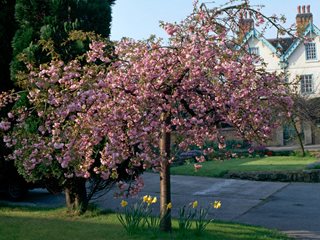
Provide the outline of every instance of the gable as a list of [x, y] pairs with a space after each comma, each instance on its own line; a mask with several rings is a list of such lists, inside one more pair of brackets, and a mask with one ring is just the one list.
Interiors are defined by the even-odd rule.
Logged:
[[239, 46], [238, 46], [237, 50], [239, 49], [250, 41], [250, 39], [254, 38], [258, 40], [259, 41], [271, 51], [271, 53], [275, 54], [275, 55], [280, 57], [278, 52], [276, 48], [265, 38], [263, 37], [261, 33], [259, 33], [256, 29], [252, 29], [246, 34], [243, 40], [241, 45]]
[[[303, 39], [299, 38], [297, 38], [291, 45], [283, 55], [282, 54], [281, 61], [285, 62], [288, 61], [289, 57], [297, 50], [301, 43], [303, 43]], [[314, 24], [310, 23], [309, 23], [304, 32], [302, 36], [305, 37], [309, 35], [311, 35], [320, 36], [320, 31]]]

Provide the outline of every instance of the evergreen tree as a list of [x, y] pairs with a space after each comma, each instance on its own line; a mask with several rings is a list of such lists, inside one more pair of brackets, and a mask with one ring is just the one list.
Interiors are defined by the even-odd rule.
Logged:
[[46, 15], [49, 11], [49, 2], [45, 0], [16, 0], [15, 13], [15, 18], [18, 24], [18, 28], [13, 39], [12, 45], [13, 49], [13, 59], [11, 65], [11, 79], [14, 80], [17, 72], [24, 69], [24, 64], [20, 61], [19, 54], [23, 53], [23, 52], [28, 54], [28, 58], [31, 59], [31, 58], [36, 59], [34, 55], [37, 53], [35, 44], [40, 38], [40, 30], [45, 21]]
[[12, 57], [12, 53], [11, 42], [14, 35], [16, 29], [16, 25], [14, 19], [14, 12], [15, 0], [0, 0], [0, 10], [1, 8], [0, 15], [0, 56], [1, 54], [0, 63], [0, 91], [6, 90], [12, 87], [12, 83], [10, 80], [10, 74], [9, 67]]

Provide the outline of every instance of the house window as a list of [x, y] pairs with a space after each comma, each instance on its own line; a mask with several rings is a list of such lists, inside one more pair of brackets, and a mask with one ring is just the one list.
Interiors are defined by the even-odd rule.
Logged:
[[310, 73], [309, 75], [301, 75], [300, 78], [301, 90], [301, 94], [308, 94], [313, 93], [313, 77]]
[[311, 43], [307, 43], [305, 44], [306, 60], [315, 60], [317, 59], [316, 48], [316, 44], [313, 42], [309, 42]]
[[259, 56], [260, 55], [259, 52], [259, 48], [257, 47], [250, 47], [249, 49], [249, 53], [254, 55]]
[[251, 54], [256, 58], [253, 63], [258, 65], [261, 64], [261, 59], [259, 59], [260, 54], [259, 52], [259, 48], [257, 47], [250, 47], [249, 49], [249, 53]]

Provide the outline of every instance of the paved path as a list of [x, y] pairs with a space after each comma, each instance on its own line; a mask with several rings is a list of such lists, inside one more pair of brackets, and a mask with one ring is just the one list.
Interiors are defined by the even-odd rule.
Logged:
[[[182, 206], [198, 199], [200, 205], [205, 206], [209, 203], [219, 199], [222, 203], [222, 208], [212, 212], [210, 217], [217, 219], [251, 224], [263, 226], [269, 228], [274, 228], [285, 232], [300, 239], [320, 239], [320, 184], [310, 183], [288, 183], [266, 182], [259, 182], [243, 180], [223, 179], [199, 177], [181, 176], [172, 176], [172, 200], [173, 206]], [[43, 190], [36, 189], [31, 192], [26, 202], [20, 204], [25, 204], [39, 206], [58, 206], [64, 204], [64, 199], [62, 194], [53, 197]], [[145, 187], [139, 196], [147, 194], [155, 196], [159, 196], [159, 178], [158, 174], [144, 173]], [[121, 199], [114, 199], [110, 193], [95, 201], [101, 208], [118, 209]], [[176, 207], [173, 212], [174, 217], [177, 215]], [[138, 201], [134, 198], [131, 202]], [[157, 212], [158, 206], [154, 206]]]

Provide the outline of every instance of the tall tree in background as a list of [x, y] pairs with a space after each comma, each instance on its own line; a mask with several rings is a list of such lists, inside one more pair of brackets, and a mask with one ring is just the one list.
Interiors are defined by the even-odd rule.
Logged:
[[93, 0], [89, 1], [85, 0], [54, 0], [50, 1], [42, 0], [16, 0], [15, 16], [18, 24], [18, 29], [14, 37], [13, 44], [13, 59], [11, 67], [11, 79], [17, 81], [17, 73], [21, 70], [25, 70], [23, 63], [21, 61], [21, 53], [24, 53], [24, 57], [37, 64], [50, 61], [51, 56], [43, 53], [43, 47], [38, 46], [38, 41], [45, 41], [49, 45], [53, 46], [55, 52], [59, 54], [63, 60], [69, 60], [80, 54], [84, 53], [87, 49], [85, 44], [78, 41], [68, 44], [63, 47], [61, 45], [68, 37], [69, 32], [73, 30], [78, 30], [94, 32], [108, 38], [110, 33], [111, 11], [111, 7], [115, 0]]
[[16, 25], [14, 19], [14, 12], [15, 0], [0, 0], [0, 10], [1, 8], [0, 15], [0, 51], [1, 55], [0, 62], [0, 91], [6, 90], [12, 87], [12, 83], [10, 80], [10, 74], [9, 67], [12, 57], [12, 51], [11, 42], [14, 35], [16, 29]]
[[[23, 52], [27, 53], [28, 51], [29, 56], [27, 57], [31, 58], [30, 54], [35, 52], [35, 47], [34, 45], [40, 37], [40, 30], [44, 23], [45, 19], [45, 14], [49, 12], [49, 2], [41, 0], [34, 1], [24, 0], [17, 0], [15, 8], [15, 18], [18, 24], [18, 28], [16, 32], [12, 43], [13, 51], [13, 59], [11, 65], [11, 79], [14, 80], [16, 74], [19, 70], [23, 70], [23, 64], [19, 60], [19, 55]], [[36, 58], [35, 56], [32, 57]]]

